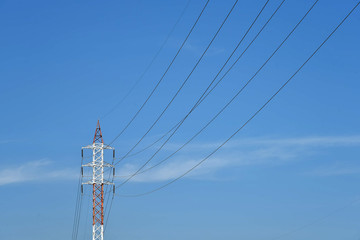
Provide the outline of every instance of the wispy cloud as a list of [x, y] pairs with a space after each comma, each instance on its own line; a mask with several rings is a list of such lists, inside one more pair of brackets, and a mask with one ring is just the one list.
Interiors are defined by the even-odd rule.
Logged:
[[[245, 147], [258, 146], [267, 146], [280, 147], [295, 146], [299, 147], [306, 146], [320, 147], [341, 146], [360, 146], [360, 136], [309, 136], [311, 137], [288, 138], [249, 138], [238, 140], [233, 141], [226, 144], [223, 148]], [[220, 142], [213, 142], [211, 143], [196, 143], [187, 148], [191, 150], [198, 149], [206, 149], [213, 148], [222, 143]], [[168, 144], [167, 147], [170, 150], [178, 148], [180, 144]]]
[[350, 175], [359, 174], [360, 172], [360, 168], [357, 166], [345, 166], [338, 164], [334, 165], [324, 167], [307, 172], [305, 173], [312, 176], [324, 177], [331, 176], [337, 176]]
[[[184, 49], [190, 52], [202, 53], [203, 51], [203, 47], [199, 44], [192, 42], [193, 43], [189, 42], [184, 46]], [[222, 54], [226, 52], [226, 49], [223, 47], [212, 47], [207, 51], [207, 55], [210, 56], [216, 56]]]
[[[179, 159], [179, 158], [168, 163], [167, 163], [138, 175], [131, 180], [137, 182], [154, 182], [165, 181], [174, 179], [185, 172], [192, 167], [198, 163], [198, 159]], [[190, 173], [187, 177], [189, 178], [212, 179], [212, 174], [217, 170], [224, 167], [229, 166], [227, 159], [223, 159], [213, 158], [208, 161], [206, 165], [203, 165]], [[127, 177], [132, 174], [137, 170], [139, 166], [132, 164], [125, 164], [119, 172], [118, 174], [123, 178]]]
[[15, 183], [25, 182], [42, 181], [62, 179], [72, 179], [77, 176], [76, 172], [70, 169], [66, 169], [56, 170], [51, 169], [51, 161], [45, 160], [39, 160], [37, 161], [33, 161], [17, 166], [10, 167], [0, 170], [0, 186]]
[[14, 140], [0, 140], [0, 144], [6, 144], [11, 143], [16, 141]]
[[[225, 147], [186, 177], [193, 178], [209, 179], [222, 169], [239, 166], [266, 164], [284, 164], [293, 161], [298, 161], [301, 159], [305, 159], [309, 156], [315, 155], [327, 148], [332, 147], [345, 147], [360, 146], [360, 136], [325, 136], [321, 137], [283, 138], [252, 138], [234, 141], [224, 146]], [[131, 180], [137, 182], [153, 182], [171, 180], [182, 174], [195, 165], [205, 156], [221, 143], [207, 142], [193, 144], [182, 151], [175, 158], [168, 161], [151, 170], [136, 176]], [[327, 169], [317, 173], [326, 176], [344, 174], [350, 174], [358, 170], [348, 168], [344, 169], [336, 168], [334, 169]], [[125, 164], [118, 174], [125, 176], [133, 173], [138, 169], [139, 165], [135, 164]], [[168, 144], [166, 151], [171, 152], [177, 149], [181, 145], [177, 144]], [[156, 164], [156, 159], [153, 163]]]
[[[278, 165], [306, 159], [311, 156], [324, 152], [330, 147], [347, 147], [360, 146], [360, 136], [331, 136], [329, 137], [278, 138], [250, 138], [233, 141], [226, 145], [217, 153], [189, 174], [187, 178], [207, 180], [219, 180], [216, 176], [221, 171], [234, 167], [238, 167], [254, 165]], [[186, 148], [173, 158], [160, 165], [133, 178], [132, 181], [137, 182], [155, 182], [172, 180], [178, 177], [198, 163], [205, 156], [221, 143], [217, 142], [205, 142], [203, 143], [195, 143]], [[54, 169], [53, 162], [46, 160], [38, 160], [15, 166], [5, 168], [0, 170], [0, 186], [14, 183], [57, 180], [67, 180], [76, 178], [78, 175], [78, 169]], [[331, 165], [305, 173], [318, 176], [331, 176], [355, 174], [360, 173], [360, 169], [352, 166]], [[117, 175], [124, 176], [128, 176], [132, 174], [139, 168], [140, 164], [127, 163], [118, 168]], [[170, 153], [181, 145], [175, 144], [169, 144], [164, 152]], [[162, 160], [162, 158], [154, 159], [153, 165]]]

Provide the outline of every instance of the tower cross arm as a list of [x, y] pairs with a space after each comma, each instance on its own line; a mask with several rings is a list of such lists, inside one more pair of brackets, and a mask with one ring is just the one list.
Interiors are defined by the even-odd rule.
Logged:
[[[84, 185], [90, 185], [97, 184], [97, 182], [93, 180], [91, 180], [89, 181], [81, 183]], [[104, 180], [101, 184], [106, 185], [116, 185], [112, 182]]]
[[114, 165], [108, 164], [110, 163], [103, 162], [103, 164], [97, 164], [96, 162], [96, 164], [92, 162], [89, 163], [81, 165], [83, 166], [81, 167], [92, 167], [96, 166], [101, 167], [107, 167], [114, 168]]

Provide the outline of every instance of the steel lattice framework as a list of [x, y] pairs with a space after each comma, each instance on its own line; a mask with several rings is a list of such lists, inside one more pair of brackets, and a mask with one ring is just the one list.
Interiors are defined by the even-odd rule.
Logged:
[[104, 162], [104, 149], [110, 149], [115, 150], [111, 147], [104, 144], [102, 134], [99, 121], [98, 121], [92, 145], [85, 146], [81, 149], [92, 149], [92, 162], [82, 165], [82, 167], [92, 167], [92, 175], [89, 181], [82, 182], [83, 185], [92, 185], [93, 219], [92, 217], [93, 223], [92, 227], [93, 235], [93, 240], [104, 240], [104, 185], [115, 185], [110, 179], [104, 180], [104, 168], [114, 168], [114, 166], [108, 163]]

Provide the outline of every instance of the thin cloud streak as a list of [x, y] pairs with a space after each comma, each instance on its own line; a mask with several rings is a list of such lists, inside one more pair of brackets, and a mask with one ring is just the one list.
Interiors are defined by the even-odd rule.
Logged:
[[6, 144], [14, 142], [17, 142], [14, 140], [0, 140], [0, 144]]
[[360, 168], [356, 166], [343, 166], [335, 165], [337, 166], [333, 166], [325, 167], [311, 171], [307, 172], [306, 174], [308, 175], [320, 177], [342, 176], [353, 175], [358, 175], [360, 172]]
[[[360, 146], [360, 136], [331, 136], [329, 137], [314, 137], [292, 138], [279, 138], [275, 139], [267, 138], [253, 138], [234, 141], [230, 143], [214, 156], [201, 165], [190, 174], [186, 176], [187, 178], [208, 179], [219, 171], [227, 168], [254, 165], [280, 165], [295, 161], [306, 160], [308, 156], [312, 156], [318, 154], [321, 149], [331, 147], [345, 147]], [[143, 174], [138, 175], [133, 178], [133, 182], [155, 182], [172, 180], [185, 172], [201, 160], [204, 155], [204, 151], [213, 149], [220, 143], [197, 143], [190, 146], [175, 158]], [[132, 174], [139, 166], [136, 164], [125, 164], [117, 174], [124, 176]], [[344, 169], [343, 171], [323, 172], [321, 176], [326, 176], [344, 174], [352, 174], [353, 171]], [[175, 150], [181, 145], [173, 144], [166, 150], [171, 151]]]
[[[313, 156], [321, 152], [324, 148], [333, 147], [347, 147], [360, 146], [360, 136], [332, 136], [328, 137], [279, 138], [251, 138], [233, 141], [227, 145], [218, 153], [185, 177], [191, 179], [210, 180], [223, 180], [213, 176], [220, 171], [228, 168], [255, 165], [280, 165], [287, 164], [294, 161], [301, 161], [306, 160], [308, 156]], [[220, 143], [196, 143], [181, 151], [176, 157], [143, 174], [138, 175], [133, 178], [132, 182], [158, 182], [172, 180], [185, 172], [198, 162], [210, 151]], [[41, 182], [55, 180], [72, 180], [78, 178], [78, 169], [52, 169], [52, 161], [44, 160], [39, 160], [26, 163], [18, 166], [10, 167], [0, 170], [0, 186], [5, 185], [24, 182]], [[306, 174], [320, 176], [331, 176], [346, 175], [360, 173], [360, 169], [357, 168], [336, 166], [315, 170]], [[117, 176], [127, 176], [132, 174], [139, 168], [138, 164], [125, 163], [117, 172]], [[173, 144], [167, 150], [169, 151], [177, 149], [181, 145]], [[121, 181], [121, 177], [116, 179]], [[153, 163], [156, 164], [155, 158]]]
[[54, 170], [50, 169], [52, 162], [47, 160], [39, 160], [37, 161], [32, 161], [21, 165], [0, 170], [0, 186], [5, 185], [24, 182], [44, 181], [55, 180], [67, 180], [76, 178], [78, 175], [75, 170], [67, 169]]
[[[311, 137], [289, 138], [248, 138], [240, 140], [235, 140], [227, 144], [223, 147], [224, 149], [229, 148], [249, 146], [278, 146], [282, 147], [289, 146], [295, 146], [299, 147], [304, 146], [316, 146], [320, 147], [339, 146], [360, 146], [360, 136], [326, 136], [322, 137], [316, 136]], [[202, 149], [200, 150], [208, 149], [216, 147], [222, 143], [220, 142], [215, 142], [211, 143], [195, 143], [190, 145], [187, 149]], [[171, 151], [177, 149], [181, 144], [168, 144], [167, 150]]]

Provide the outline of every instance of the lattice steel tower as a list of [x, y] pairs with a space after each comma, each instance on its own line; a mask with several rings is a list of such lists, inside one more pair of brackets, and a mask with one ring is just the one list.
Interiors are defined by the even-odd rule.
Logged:
[[[114, 186], [113, 179], [110, 178], [111, 174], [105, 180], [104, 175], [104, 169], [107, 168], [114, 173], [114, 166], [104, 161], [104, 149], [113, 149], [113, 157], [115, 157], [115, 152], [113, 148], [104, 144], [101, 130], [99, 121], [98, 121], [92, 145], [87, 146], [82, 148], [82, 158], [83, 156], [83, 149], [92, 149], [92, 161], [86, 164], [82, 165], [82, 167], [89, 167], [92, 169], [90, 176], [84, 177], [84, 172], [82, 168], [83, 179], [88, 180], [82, 182], [82, 187], [85, 183], [85, 185], [92, 185], [92, 200], [93, 204], [92, 215], [92, 240], [104, 240], [104, 185], [113, 185], [113, 192], [115, 188]], [[83, 186], [82, 191], [83, 193]]]

